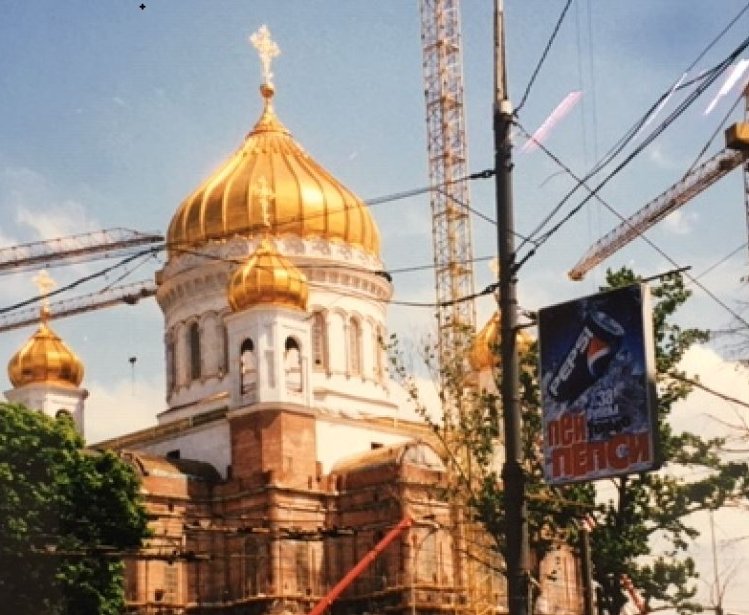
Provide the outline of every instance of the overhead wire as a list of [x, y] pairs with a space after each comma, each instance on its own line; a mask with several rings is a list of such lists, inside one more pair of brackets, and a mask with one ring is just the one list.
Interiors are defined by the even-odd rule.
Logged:
[[[589, 198], [594, 198], [608, 209], [612, 213], [622, 221], [627, 222], [626, 218], [591, 188], [587, 184], [584, 178], [580, 178], [566, 165], [545, 146], [540, 145], [541, 150], [548, 156], [583, 187], [590, 192]], [[749, 323], [696, 278], [685, 271], [684, 275], [691, 283], [697, 286], [716, 303], [740, 322], [749, 328]], [[640, 237], [663, 257], [673, 266], [678, 269], [683, 268], [677, 262], [645, 235], [641, 231], [637, 234]], [[516, 265], [517, 269], [524, 264], [534, 253], [534, 250], [528, 252], [525, 258], [519, 261]], [[517, 124], [521, 131], [528, 134], [522, 126]]]
[[[584, 176], [585, 182], [605, 168], [634, 139], [650, 117], [663, 101], [675, 90], [682, 90], [696, 83], [709, 79], [708, 87], [720, 75], [731, 62], [734, 56], [729, 56], [730, 62], [726, 59], [699, 75], [675, 88], [670, 88], [660, 96], [640, 118], [625, 133], [603, 157]], [[685, 74], [692, 70], [709, 51], [731, 28], [749, 8], [749, 1], [745, 6], [698, 55], [696, 59], [687, 67]], [[532, 238], [538, 233], [573, 195], [580, 187], [579, 183], [573, 187], [534, 230], [528, 235]], [[654, 136], [651, 132], [651, 138], [645, 146], [663, 131], [664, 127]], [[522, 249], [526, 242], [522, 242], [516, 250]], [[645, 148], [641, 146], [640, 151]], [[703, 92], [706, 86], [699, 93]]]
[[703, 271], [699, 275], [695, 276], [695, 279], [699, 279], [705, 276], [721, 265], [729, 260], [738, 253], [746, 248], [749, 242], [744, 242], [736, 248]]
[[[715, 81], [722, 71], [715, 71], [712, 75], [698, 85], [659, 126], [655, 129], [601, 181], [592, 189], [586, 185], [585, 187], [591, 192], [585, 197], [560, 220], [541, 236], [537, 238], [538, 243], [531, 252], [533, 253], [581, 210], [583, 206], [593, 198], [640, 153], [659, 136]], [[727, 66], [749, 46], [749, 36], [725, 58], [721, 64]], [[552, 212], [558, 211], [563, 204], [575, 190], [581, 187], [588, 178], [588, 176], [577, 181], [576, 185], [564, 199], [553, 208]], [[522, 259], [523, 263], [528, 260], [529, 256]], [[549, 222], [550, 216], [546, 216], [545, 220]], [[529, 235], [534, 237], [535, 232]]]
[[567, 0], [540, 57], [532, 73], [528, 83], [517, 107], [515, 113], [519, 112], [525, 104], [532, 87], [547, 57], [572, 3], [572, 0]]
[[40, 302], [47, 298], [63, 293], [85, 283], [106, 275], [110, 272], [148, 254], [155, 253], [164, 249], [164, 244], [159, 246], [147, 248], [120, 260], [119, 262], [90, 274], [78, 278], [72, 282], [49, 292], [43, 295], [37, 295], [28, 299], [0, 308], [0, 314], [4, 314], [16, 309]]
[[736, 108], [745, 96], [742, 90], [738, 95], [736, 100], [723, 117], [712, 134], [710, 136], [688, 169], [684, 174], [684, 178], [691, 173], [698, 164], [713, 142], [730, 118]]

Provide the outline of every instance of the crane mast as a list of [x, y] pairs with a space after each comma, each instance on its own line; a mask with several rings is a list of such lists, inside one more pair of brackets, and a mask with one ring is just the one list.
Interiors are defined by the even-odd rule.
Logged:
[[426, 110], [427, 140], [431, 194], [432, 231], [436, 289], [439, 356], [442, 369], [457, 357], [462, 357], [475, 331], [476, 320], [474, 300], [465, 298], [474, 295], [473, 256], [469, 210], [468, 169], [463, 96], [463, 86], [459, 0], [420, 0], [422, 44]]

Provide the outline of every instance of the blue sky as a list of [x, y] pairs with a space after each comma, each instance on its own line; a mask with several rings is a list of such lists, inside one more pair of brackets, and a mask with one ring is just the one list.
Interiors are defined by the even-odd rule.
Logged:
[[[109, 2], [37, 0], [4, 4], [0, 28], [0, 240], [5, 246], [89, 230], [120, 226], [163, 233], [178, 204], [239, 145], [259, 115], [260, 63], [246, 38], [262, 24], [267, 23], [283, 54], [274, 63], [277, 114], [308, 152], [365, 200], [428, 185], [418, 2], [414, 0], [150, 0], [142, 11], [137, 0]], [[741, 0], [575, 0], [519, 119], [532, 132], [571, 90], [583, 90], [582, 101], [551, 135], [545, 144], [577, 173], [583, 173], [682, 73], [746, 2]], [[53, 322], [53, 326], [85, 361], [91, 398], [90, 436], [107, 435], [147, 423], [163, 405], [163, 332], [160, 312], [153, 301]], [[736, 171], [648, 234], [679, 263], [701, 272], [747, 240], [740, 171]], [[735, 90], [706, 118], [703, 113], [721, 80], [601, 193], [622, 214], [631, 214], [681, 176], [738, 95]], [[540, 249], [520, 273], [519, 300], [529, 310], [596, 290], [605, 265], [581, 284], [568, 281], [565, 274], [592, 242], [616, 224], [613, 216], [592, 202]], [[492, 166], [492, 0], [468, 0], [462, 8], [464, 65], [470, 170], [477, 171]], [[517, 103], [564, 3], [560, 0], [506, 0], [510, 94]], [[432, 262], [428, 197], [422, 196], [372, 207], [383, 236], [383, 259], [393, 269]], [[542, 152], [516, 153], [515, 200], [517, 230], [523, 234], [534, 227], [572, 184]], [[746, 274], [746, 249], [701, 280], [731, 307], [746, 296], [739, 278]], [[672, 267], [640, 240], [607, 261], [607, 265], [629, 264], [647, 276]], [[722, 328], [732, 323], [728, 314], [698, 290], [682, 322]], [[434, 296], [432, 272], [395, 275], [396, 300], [431, 301]], [[748, 13], [698, 63], [691, 75], [720, 61], [749, 31]], [[429, 330], [430, 310], [393, 307], [390, 327], [397, 332]], [[36, 293], [28, 273], [2, 276], [0, 305], [8, 305]], [[495, 227], [477, 219], [473, 223], [475, 256], [495, 253]], [[493, 182], [472, 183], [472, 207], [494, 218]], [[32, 332], [30, 328], [0, 335], [0, 357], [9, 357]], [[52, 269], [61, 284], [108, 263]], [[484, 262], [476, 265], [476, 288], [488, 285], [493, 276]], [[159, 263], [144, 263], [128, 280], [148, 278]], [[478, 304], [480, 319], [487, 319], [493, 302], [487, 297]], [[102, 282], [82, 287], [74, 294], [97, 291]], [[719, 136], [710, 153], [723, 147]], [[127, 359], [137, 356], [134, 373]], [[2, 372], [0, 386], [9, 386]]]

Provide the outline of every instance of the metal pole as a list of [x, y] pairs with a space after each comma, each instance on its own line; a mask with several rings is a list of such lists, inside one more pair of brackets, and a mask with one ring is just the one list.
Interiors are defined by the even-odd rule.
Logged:
[[583, 584], [584, 610], [584, 615], [595, 615], [594, 606], [594, 596], [592, 578], [592, 568], [590, 542], [590, 533], [588, 529], [582, 526], [580, 532], [581, 568]]
[[529, 615], [529, 557], [527, 513], [525, 498], [525, 478], [522, 465], [521, 418], [518, 394], [518, 363], [516, 343], [517, 312], [515, 265], [514, 226], [512, 199], [512, 147], [510, 135], [513, 117], [512, 108], [507, 91], [503, 0], [495, 0], [494, 8], [495, 28], [495, 96], [493, 113], [495, 146], [496, 201], [498, 228], [499, 276], [499, 306], [501, 317], [501, 395], [504, 421], [505, 461], [502, 471], [505, 495], [507, 580], [508, 584], [508, 605], [510, 615]]

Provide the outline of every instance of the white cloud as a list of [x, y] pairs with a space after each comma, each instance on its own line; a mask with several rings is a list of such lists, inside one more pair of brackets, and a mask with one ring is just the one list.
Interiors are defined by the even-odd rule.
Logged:
[[137, 380], [133, 383], [130, 379], [122, 379], [117, 382], [105, 385], [99, 382], [89, 383], [87, 387], [90, 394], [86, 401], [85, 412], [85, 434], [87, 443], [92, 444], [107, 439], [136, 431], [154, 425], [156, 421], [156, 414], [165, 408], [164, 391], [161, 382], [146, 380]]
[[54, 204], [43, 211], [35, 210], [22, 206], [17, 211], [16, 220], [18, 224], [30, 228], [41, 238], [45, 239], [73, 235], [97, 230], [101, 227], [96, 221], [87, 218], [85, 207], [76, 201], [68, 200], [58, 204]]
[[99, 222], [89, 217], [85, 207], [79, 202], [73, 199], [60, 197], [58, 188], [50, 184], [45, 176], [30, 168], [17, 166], [6, 166], [0, 173], [0, 203], [5, 211], [15, 211], [15, 223], [21, 237], [29, 237], [17, 241], [12, 237], [0, 236], [0, 241], [6, 241], [17, 243], [83, 233], [101, 228]]
[[648, 158], [650, 162], [661, 169], [673, 169], [677, 168], [677, 161], [667, 155], [663, 148], [659, 143], [655, 142], [648, 148]]
[[[689, 375], [698, 375], [701, 383], [714, 390], [749, 404], [749, 369], [736, 362], [725, 360], [710, 348], [703, 346], [693, 346], [686, 354], [679, 366]], [[738, 404], [723, 400], [697, 388], [685, 401], [679, 403], [673, 410], [672, 421], [678, 428], [698, 431], [702, 436], [712, 437], [725, 434], [728, 429], [725, 423], [736, 423], [737, 413], [749, 418], [749, 409], [743, 408]]]
[[678, 235], [686, 235], [691, 233], [699, 221], [699, 215], [695, 212], [685, 212], [681, 209], [677, 209], [667, 216], [664, 220], [664, 226], [671, 232]]

